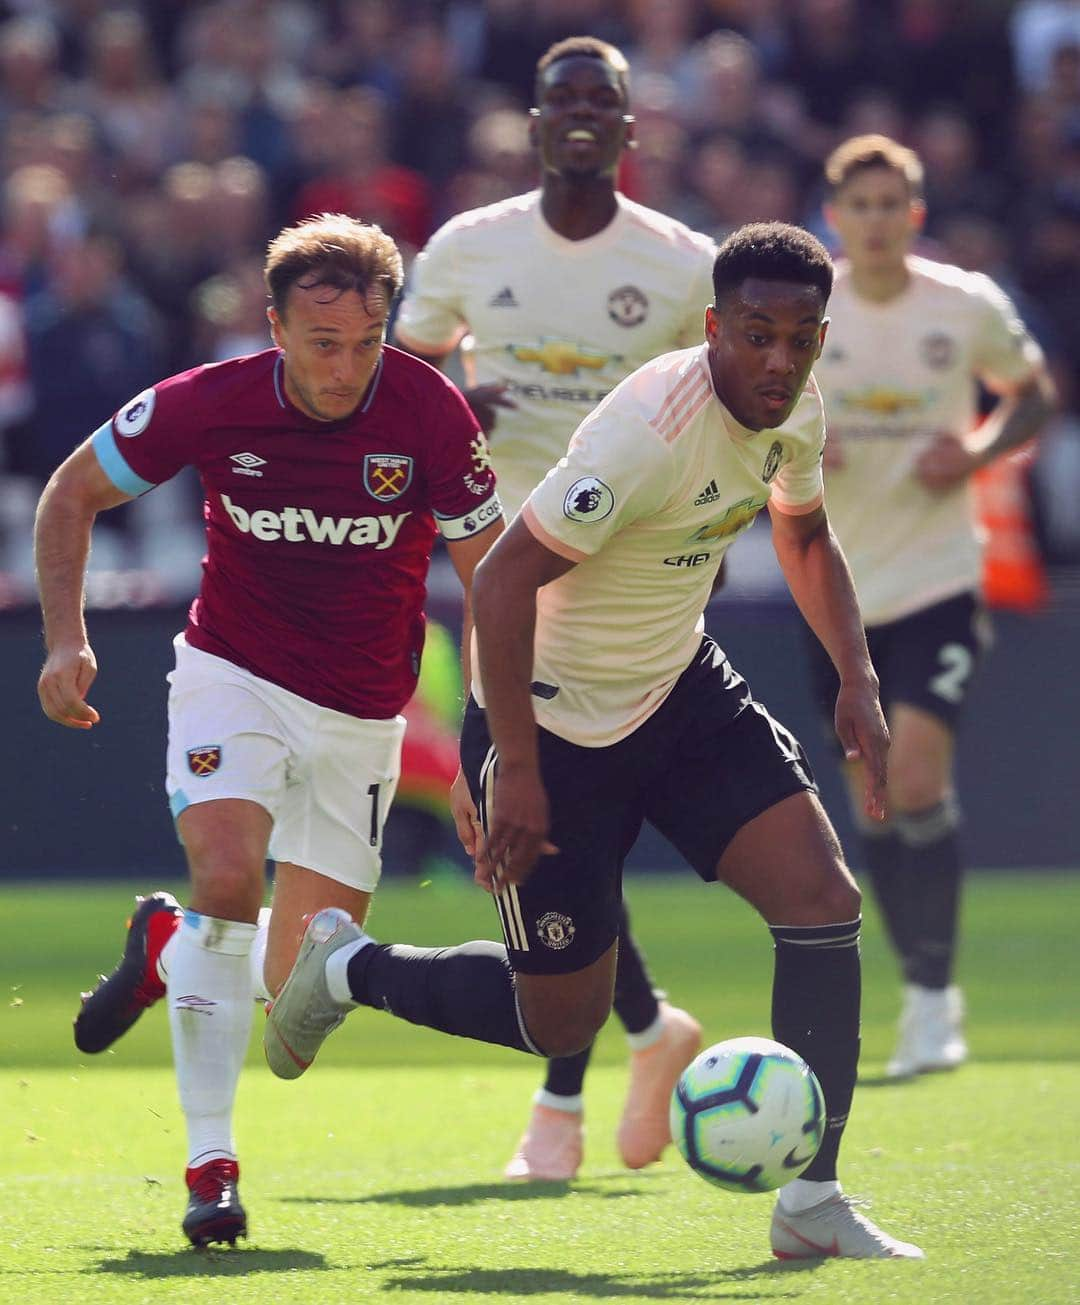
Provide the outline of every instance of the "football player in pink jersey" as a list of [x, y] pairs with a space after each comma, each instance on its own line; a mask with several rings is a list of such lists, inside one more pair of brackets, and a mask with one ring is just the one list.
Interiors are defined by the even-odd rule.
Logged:
[[[617, 48], [593, 37], [573, 37], [554, 44], [538, 61], [531, 129], [543, 170], [539, 189], [452, 218], [433, 237], [414, 265], [395, 327], [395, 339], [420, 356], [440, 364], [468, 331], [474, 343], [469, 355], [478, 383], [464, 392], [489, 434], [504, 509], [512, 517], [536, 482], [561, 458], [574, 427], [609, 390], [648, 358], [699, 340], [702, 314], [711, 297], [712, 240], [618, 192], [615, 175], [624, 149], [633, 144], [626, 59]], [[630, 1081], [615, 1140], [624, 1163], [637, 1169], [657, 1160], [670, 1141], [669, 1102], [674, 1083], [699, 1046], [700, 1026], [693, 1016], [656, 993], [623, 907], [613, 1007], [625, 1029], [630, 1049]], [[584, 1081], [591, 1048], [574, 1057], [552, 1060], [534, 1100], [528, 1125], [504, 1171], [511, 1180], [565, 1180], [575, 1176], [583, 1159]], [[454, 805], [459, 834], [470, 855], [476, 853], [473, 803], [458, 785]], [[566, 288], [574, 286], [574, 313], [566, 311]]]
[[[816, 370], [830, 424], [825, 459], [831, 520], [852, 570], [892, 738], [888, 824], [867, 823], [852, 804], [871, 883], [906, 981], [899, 1036], [886, 1072], [897, 1079], [958, 1067], [967, 1057], [962, 994], [954, 975], [962, 876], [954, 759], [956, 733], [972, 676], [990, 636], [981, 594], [981, 556], [969, 481], [975, 471], [1038, 433], [1054, 405], [1054, 389], [1041, 351], [1006, 295], [989, 277], [917, 256], [911, 249], [925, 219], [921, 162], [912, 151], [887, 137], [869, 134], [843, 142], [825, 164], [830, 191], [826, 212], [846, 256], [837, 268], [830, 336]], [[835, 691], [835, 673], [811, 638], [811, 666], [823, 715]], [[977, 430], [979, 384], [998, 397], [992, 412]], [[846, 766], [850, 792], [861, 790], [861, 767]]]
[[[246, 1235], [231, 1119], [256, 996], [273, 996], [292, 966], [308, 914], [334, 905], [363, 920], [379, 877], [382, 830], [398, 778], [404, 722], [399, 714], [416, 686], [423, 646], [425, 582], [437, 531], [464, 586], [466, 631], [473, 568], [502, 528], [502, 513], [481, 432], [463, 396], [435, 368], [385, 344], [386, 321], [403, 279], [400, 251], [380, 229], [341, 215], [324, 215], [280, 232], [270, 245], [265, 265], [272, 349], [170, 377], [132, 399], [57, 468], [39, 502], [35, 543], [47, 652], [38, 690], [45, 715], [65, 726], [89, 730], [100, 721], [88, 698], [97, 669], [82, 610], [83, 578], [94, 517], [194, 465], [204, 486], [207, 547], [202, 583], [177, 646], [170, 682], [166, 788], [192, 881], [188, 908], [162, 892], [139, 900], [120, 965], [85, 1001], [74, 1030], [80, 1050], [101, 1052], [161, 996], [167, 997], [180, 1099], [188, 1130], [186, 1235], [196, 1246]], [[277, 862], [269, 931], [257, 929], [267, 856]]]

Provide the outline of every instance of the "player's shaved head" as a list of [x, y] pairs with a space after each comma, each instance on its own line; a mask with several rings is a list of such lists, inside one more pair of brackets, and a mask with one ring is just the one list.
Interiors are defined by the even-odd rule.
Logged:
[[364, 224], [344, 214], [321, 214], [282, 231], [269, 243], [264, 270], [264, 277], [273, 307], [284, 318], [289, 292], [295, 286], [308, 292], [326, 287], [332, 298], [351, 290], [369, 302], [369, 311], [386, 315], [404, 280], [402, 257], [393, 239], [375, 224]]

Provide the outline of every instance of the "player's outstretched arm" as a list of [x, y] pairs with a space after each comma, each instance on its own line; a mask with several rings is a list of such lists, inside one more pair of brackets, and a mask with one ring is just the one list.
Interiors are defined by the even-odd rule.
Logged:
[[[463, 589], [461, 658], [462, 682], [467, 697], [471, 684], [471, 651], [473, 626], [472, 605], [472, 584], [477, 565], [506, 528], [501, 516], [480, 533], [461, 540], [449, 541], [447, 551]], [[482, 857], [483, 838], [478, 815], [463, 774], [459, 769], [450, 791], [450, 808], [458, 836], [466, 853], [477, 863]]]
[[43, 492], [37, 508], [34, 539], [36, 573], [43, 618], [47, 656], [37, 684], [41, 708], [50, 719], [71, 728], [88, 729], [98, 722], [99, 714], [85, 700], [97, 672], [96, 658], [88, 641], [83, 612], [83, 589], [92, 526], [97, 513], [126, 501], [130, 496], [118, 490], [106, 476], [88, 439], [54, 472]]
[[557, 851], [547, 838], [549, 823], [547, 800], [541, 778], [531, 692], [537, 590], [570, 570], [574, 563], [542, 546], [519, 515], [478, 568], [472, 590], [480, 673], [489, 727], [497, 756], [495, 786], [484, 857], [477, 864], [476, 880], [486, 887], [497, 887], [500, 879], [523, 883], [540, 856]]
[[827, 651], [838, 672], [841, 684], [835, 711], [835, 726], [847, 760], [862, 760], [866, 775], [865, 810], [873, 819], [883, 819], [886, 811], [887, 761], [889, 738], [878, 695], [878, 680], [870, 660], [855, 591], [847, 563], [831, 529], [823, 506], [803, 515], [785, 513], [770, 505], [774, 548], [787, 584], [803, 615]]

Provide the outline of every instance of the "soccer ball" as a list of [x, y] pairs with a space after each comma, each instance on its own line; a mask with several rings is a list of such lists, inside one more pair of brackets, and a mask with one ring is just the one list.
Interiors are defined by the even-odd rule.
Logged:
[[736, 1192], [771, 1191], [797, 1177], [813, 1161], [822, 1140], [825, 1123], [824, 1097], [817, 1079], [804, 1060], [786, 1046], [762, 1037], [740, 1037], [718, 1043], [701, 1052], [682, 1073], [671, 1098], [670, 1123], [673, 1140], [690, 1167], [707, 1181]]

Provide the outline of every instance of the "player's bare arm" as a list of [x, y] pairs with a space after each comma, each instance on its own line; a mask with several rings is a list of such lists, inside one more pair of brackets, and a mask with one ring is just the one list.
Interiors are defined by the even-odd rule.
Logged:
[[43, 616], [47, 657], [39, 677], [38, 692], [43, 712], [52, 720], [71, 728], [89, 729], [100, 720], [97, 711], [85, 701], [97, 672], [96, 659], [87, 637], [83, 611], [83, 586], [93, 523], [98, 513], [126, 501], [131, 497], [116, 488], [104, 472], [88, 439], [53, 473], [38, 503], [34, 539], [36, 574]]
[[975, 471], [1022, 444], [1041, 430], [1055, 409], [1057, 399], [1055, 386], [1045, 366], [1038, 366], [1031, 375], [1014, 387], [1003, 390], [1000, 401], [969, 444], [952, 432], [940, 432], [918, 457], [915, 464], [915, 474], [924, 487], [933, 493], [945, 493], [957, 487]]
[[[463, 604], [461, 650], [462, 681], [467, 696], [471, 680], [471, 650], [473, 622], [471, 597], [473, 576], [477, 565], [505, 529], [505, 522], [501, 517], [478, 534], [459, 540], [447, 541], [447, 551], [463, 588]], [[478, 815], [460, 768], [451, 788], [450, 807], [456, 830], [463, 847], [470, 857], [476, 857], [481, 836]]]
[[540, 776], [537, 743], [537, 727], [531, 699], [534, 633], [538, 590], [571, 569], [574, 563], [546, 548], [533, 536], [519, 515], [478, 568], [472, 590], [480, 673], [491, 735], [498, 758], [493, 802], [485, 857], [477, 866], [476, 881], [491, 890], [502, 878], [518, 884], [525, 881], [540, 856], [556, 850], [547, 838], [549, 822], [547, 799]]
[[824, 506], [805, 514], [788, 514], [770, 507], [774, 548], [786, 582], [803, 615], [831, 658], [841, 679], [835, 714], [835, 726], [847, 760], [863, 762], [866, 779], [864, 801], [867, 814], [878, 821], [885, 817], [887, 765], [889, 737], [878, 695], [878, 679], [870, 660], [853, 582], [845, 559], [828, 522]]

